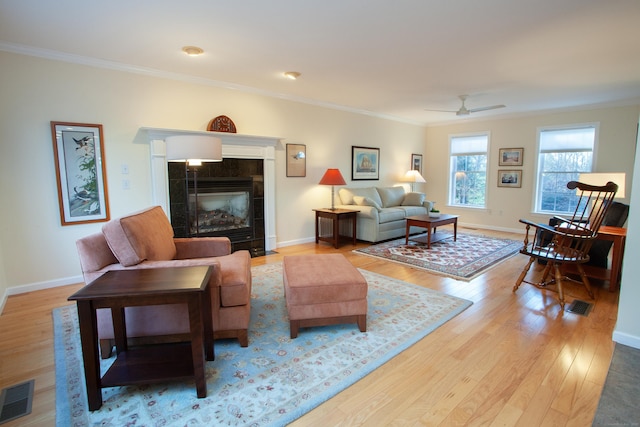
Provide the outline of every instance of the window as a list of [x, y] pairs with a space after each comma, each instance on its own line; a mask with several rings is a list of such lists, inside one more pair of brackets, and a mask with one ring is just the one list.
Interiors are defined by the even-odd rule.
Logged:
[[449, 201], [451, 205], [475, 207], [485, 207], [486, 194], [487, 172], [488, 133], [474, 135], [456, 136], [450, 136], [450, 190]]
[[583, 125], [567, 128], [546, 128], [538, 130], [538, 166], [537, 173], [535, 211], [542, 213], [564, 214], [573, 212], [578, 201], [575, 192], [567, 189], [566, 185], [569, 181], [578, 180], [580, 172], [592, 172], [593, 156], [596, 134], [596, 125]]

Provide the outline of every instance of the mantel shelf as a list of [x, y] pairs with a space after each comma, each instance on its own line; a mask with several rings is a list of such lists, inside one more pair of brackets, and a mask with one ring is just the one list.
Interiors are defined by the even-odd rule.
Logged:
[[259, 146], [275, 146], [284, 138], [274, 137], [258, 136], [241, 134], [224, 132], [204, 131], [169, 129], [145, 127], [141, 127], [140, 130], [146, 132], [149, 140], [164, 140], [167, 136], [184, 135], [205, 135], [209, 136], [213, 135], [221, 138], [223, 145], [236, 145]]

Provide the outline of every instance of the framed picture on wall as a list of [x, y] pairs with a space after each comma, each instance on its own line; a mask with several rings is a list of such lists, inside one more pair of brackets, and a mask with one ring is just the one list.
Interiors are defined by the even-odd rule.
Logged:
[[352, 180], [378, 180], [379, 176], [380, 152], [379, 148], [352, 146]]
[[499, 150], [499, 166], [523, 166], [523, 148], [505, 148]]
[[286, 165], [286, 177], [306, 177], [306, 146], [303, 144], [286, 144], [286, 154], [287, 158]]
[[521, 182], [522, 178], [522, 170], [498, 170], [498, 187], [505, 187], [520, 188], [522, 184]]
[[106, 177], [106, 167], [104, 154], [102, 124], [86, 124], [59, 122], [51, 122], [53, 144], [61, 222], [63, 226], [69, 225], [109, 221], [109, 212]]
[[423, 175], [423, 171], [422, 164], [423, 156], [420, 154], [412, 154], [411, 157], [411, 165], [410, 170], [414, 170], [418, 171], [421, 175]]

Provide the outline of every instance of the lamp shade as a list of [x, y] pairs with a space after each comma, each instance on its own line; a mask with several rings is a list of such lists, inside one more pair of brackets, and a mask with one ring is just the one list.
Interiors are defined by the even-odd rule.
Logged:
[[325, 173], [319, 183], [321, 185], [347, 185], [343, 177], [338, 169], [333, 169], [329, 168]]
[[618, 185], [618, 190], [616, 193], [615, 198], [625, 198], [625, 183], [626, 173], [616, 173], [612, 172], [610, 173], [581, 173], [579, 176], [579, 182], [591, 185], [600, 186], [605, 186], [608, 182], [612, 182]]
[[222, 142], [220, 138], [214, 136], [200, 135], [176, 135], [165, 138], [166, 146], [166, 156], [168, 161], [173, 161], [188, 162], [192, 164], [205, 161], [208, 162], [217, 162], [222, 161]]
[[425, 180], [417, 170], [408, 170], [404, 176], [403, 180], [404, 182], [417, 183], [423, 183], [427, 182]]

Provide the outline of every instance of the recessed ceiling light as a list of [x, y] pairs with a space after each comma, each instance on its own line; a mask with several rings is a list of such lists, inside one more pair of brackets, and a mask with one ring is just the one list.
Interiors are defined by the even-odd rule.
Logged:
[[294, 71], [290, 71], [284, 73], [285, 76], [290, 79], [295, 80], [301, 75], [301, 73]]
[[184, 52], [190, 56], [196, 56], [200, 55], [204, 53], [204, 50], [198, 47], [194, 46], [186, 46], [182, 48], [183, 53]]

